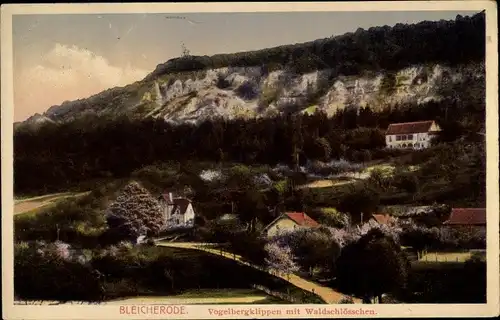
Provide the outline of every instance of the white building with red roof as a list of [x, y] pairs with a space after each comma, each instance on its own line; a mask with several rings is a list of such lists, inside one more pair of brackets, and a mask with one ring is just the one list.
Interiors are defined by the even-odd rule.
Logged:
[[166, 229], [180, 227], [189, 227], [194, 225], [195, 216], [195, 212], [190, 199], [183, 197], [175, 197], [172, 192], [164, 192], [158, 199], [163, 208], [164, 218]]
[[281, 232], [291, 231], [299, 227], [308, 227], [306, 228], [318, 227], [321, 225], [306, 214], [302, 212], [286, 212], [279, 216], [266, 227], [263, 231], [269, 238]]
[[404, 149], [408, 148], [415, 149], [419, 149], [428, 148], [431, 144], [432, 140], [441, 129], [434, 121], [430, 120], [429, 121], [425, 121], [390, 124], [385, 134], [386, 142], [386, 147], [391, 148]]

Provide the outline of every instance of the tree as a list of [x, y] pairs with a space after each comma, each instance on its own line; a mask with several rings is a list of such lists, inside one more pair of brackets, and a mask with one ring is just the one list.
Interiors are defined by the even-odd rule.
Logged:
[[182, 57], [186, 58], [191, 56], [190, 53], [189, 48], [188, 50], [184, 43], [181, 43], [182, 55]]
[[267, 206], [265, 205], [264, 198], [263, 194], [256, 190], [250, 190], [245, 190], [245, 191], [239, 195], [236, 204], [237, 208], [237, 212], [242, 222], [248, 223], [248, 231], [252, 232], [256, 231], [256, 224], [258, 220], [261, 220], [266, 217], [269, 213]]
[[340, 253], [340, 246], [334, 239], [327, 229], [324, 233], [322, 230], [304, 229], [298, 232], [298, 238], [294, 243], [294, 252], [303, 268], [309, 271], [310, 275], [313, 276], [313, 271], [316, 267], [320, 267], [324, 270], [331, 270]]
[[[298, 228], [290, 232], [286, 232], [279, 234], [271, 239], [268, 243], [277, 246], [283, 250], [290, 250], [294, 260], [303, 270], [308, 272], [312, 275], [314, 268], [319, 267], [324, 271], [331, 270], [335, 261], [338, 257], [340, 252], [340, 246], [331, 232], [327, 229]], [[271, 245], [270, 249], [275, 248]]]
[[136, 237], [145, 233], [149, 235], [157, 234], [163, 227], [164, 220], [162, 209], [160, 203], [144, 188], [138, 182], [130, 182], [123, 190], [114, 203], [112, 203], [108, 210], [107, 216], [109, 228], [116, 228], [123, 235], [127, 237]]
[[292, 253], [291, 249], [288, 247], [282, 247], [275, 243], [271, 242], [266, 244], [264, 248], [267, 254], [265, 261], [267, 265], [271, 270], [275, 270], [284, 273], [293, 273], [299, 270], [298, 266], [294, 260], [295, 258]]
[[323, 137], [319, 137], [321, 138], [315, 138], [310, 149], [311, 157], [322, 161], [328, 161], [330, 158], [332, 151], [332, 149], [328, 141]]
[[89, 264], [73, 259], [68, 245], [60, 242], [50, 244], [40, 243], [16, 243], [14, 250], [14, 285], [15, 295], [21, 299], [26, 300], [45, 300], [68, 301], [74, 300], [93, 301], [98, 301], [102, 300], [103, 292], [99, 279], [99, 274], [93, 270]]
[[382, 302], [382, 294], [395, 292], [405, 287], [407, 282], [409, 267], [409, 263], [405, 255], [396, 241], [390, 237], [386, 236], [383, 232], [377, 229], [372, 229], [357, 241], [350, 244], [343, 248], [337, 264], [337, 277], [339, 287], [348, 292], [362, 295], [367, 300], [371, 300], [375, 297], [378, 297], [379, 302]]
[[353, 222], [361, 221], [361, 214], [365, 214], [365, 216], [375, 211], [380, 201], [380, 198], [377, 190], [373, 190], [366, 186], [360, 189], [354, 189], [342, 199], [338, 208], [342, 212], [346, 212], [350, 213]]

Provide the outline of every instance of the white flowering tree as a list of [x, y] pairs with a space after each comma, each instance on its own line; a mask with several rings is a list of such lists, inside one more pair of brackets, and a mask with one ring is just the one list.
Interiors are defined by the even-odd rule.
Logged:
[[265, 261], [269, 269], [283, 273], [293, 273], [298, 271], [299, 269], [298, 265], [295, 263], [294, 258], [292, 252], [290, 248], [285, 246], [280, 246], [276, 243], [267, 243], [264, 248], [267, 254]]
[[296, 263], [305, 271], [312, 273], [315, 267], [319, 267], [323, 269], [329, 269], [333, 264], [340, 252], [340, 247], [337, 241], [331, 232], [327, 229], [322, 230], [306, 228], [298, 228], [292, 231], [280, 233], [269, 240], [269, 244], [273, 244], [280, 248], [287, 248], [293, 256]]
[[122, 192], [117, 198], [115, 202], [110, 205], [107, 215], [108, 224], [111, 228], [115, 228], [122, 232], [128, 236], [137, 237], [144, 234], [157, 234], [163, 228], [164, 220], [162, 209], [159, 201], [152, 196], [146, 189], [136, 182], [131, 182], [124, 188]]

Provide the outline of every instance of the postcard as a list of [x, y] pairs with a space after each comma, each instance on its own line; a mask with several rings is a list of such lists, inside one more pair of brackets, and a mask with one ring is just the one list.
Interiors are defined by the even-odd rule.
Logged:
[[498, 70], [496, 2], [488, 1], [422, 1], [359, 2], [263, 3], [193, 3], [9, 4], [1, 5], [2, 139], [2, 305], [4, 319], [181, 319], [482, 317], [499, 315], [499, 227]]

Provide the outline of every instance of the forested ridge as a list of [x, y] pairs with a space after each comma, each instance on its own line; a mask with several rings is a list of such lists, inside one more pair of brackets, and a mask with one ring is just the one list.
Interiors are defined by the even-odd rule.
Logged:
[[[374, 114], [368, 107], [358, 112], [355, 108], [339, 112], [332, 119], [320, 112], [310, 115], [295, 115], [281, 116], [265, 119], [241, 120], [208, 120], [198, 125], [173, 125], [160, 120], [148, 119], [141, 121], [135, 121], [125, 117], [109, 121], [91, 117], [64, 124], [48, 124], [37, 130], [29, 129], [16, 131], [14, 138], [14, 151], [15, 193], [49, 192], [61, 190], [73, 184], [91, 179], [128, 176], [131, 172], [144, 166], [169, 160], [180, 161], [208, 161], [271, 164], [283, 163], [293, 165], [297, 160], [302, 164], [308, 160], [327, 160], [343, 158], [354, 161], [361, 161], [384, 158], [390, 155], [385, 148], [384, 133], [388, 123], [434, 119], [445, 129], [441, 139], [451, 142], [463, 136], [475, 136], [475, 132], [483, 129], [484, 106], [469, 106], [469, 110], [459, 109], [449, 101], [441, 103], [432, 102], [417, 108], [403, 107]], [[446, 112], [447, 108], [455, 108], [455, 112]]]
[[[90, 115], [61, 123], [48, 123], [36, 128], [28, 127], [18, 128], [14, 135], [15, 194], [57, 191], [86, 180], [114, 177], [126, 177], [133, 171], [147, 165], [168, 160], [183, 161], [190, 160], [271, 164], [281, 163], [292, 164], [309, 160], [325, 160], [344, 158], [355, 161], [386, 157], [384, 132], [389, 123], [433, 119], [444, 128], [443, 139], [450, 142], [463, 136], [484, 130], [485, 95], [483, 82], [470, 80], [457, 87], [450, 88], [450, 93], [446, 99], [417, 105], [403, 104], [378, 112], [368, 106], [364, 108], [356, 106], [340, 110], [330, 119], [320, 112], [313, 115], [281, 115], [260, 119], [234, 120], [215, 119], [204, 121], [198, 125], [185, 124], [172, 125], [161, 119], [138, 119], [125, 116], [119, 117]], [[457, 17], [455, 21], [422, 22], [414, 25], [399, 24], [393, 27], [378, 27], [324, 40], [245, 53], [208, 57], [188, 57], [171, 61], [157, 68], [150, 76], [171, 72], [228, 66], [273, 65], [278, 68], [303, 66], [299, 61], [305, 61], [308, 69], [295, 72], [304, 72], [322, 67], [310, 61], [329, 62], [328, 68], [336, 68], [341, 74], [351, 74], [362, 70], [397, 69], [415, 63], [438, 62], [448, 64], [467, 63], [471, 61], [484, 61], [484, 11], [471, 17]], [[210, 62], [188, 66], [180, 62], [206, 61]]]
[[284, 68], [288, 68], [298, 73], [304, 73], [324, 69], [335, 69], [339, 75], [354, 75], [370, 70], [396, 70], [416, 64], [429, 63], [442, 63], [454, 65], [465, 62], [484, 60], [485, 50], [485, 14], [482, 12], [470, 17], [457, 16], [455, 20], [425, 21], [415, 24], [405, 24], [399, 23], [392, 27], [386, 26], [370, 28], [366, 30], [360, 28], [353, 33], [298, 44], [282, 46], [254, 51], [229, 54], [222, 54], [211, 56], [189, 56], [173, 59], [159, 65], [145, 80], [150, 80], [167, 73], [220, 68], [230, 66], [238, 67], [265, 66], [268, 71]]

